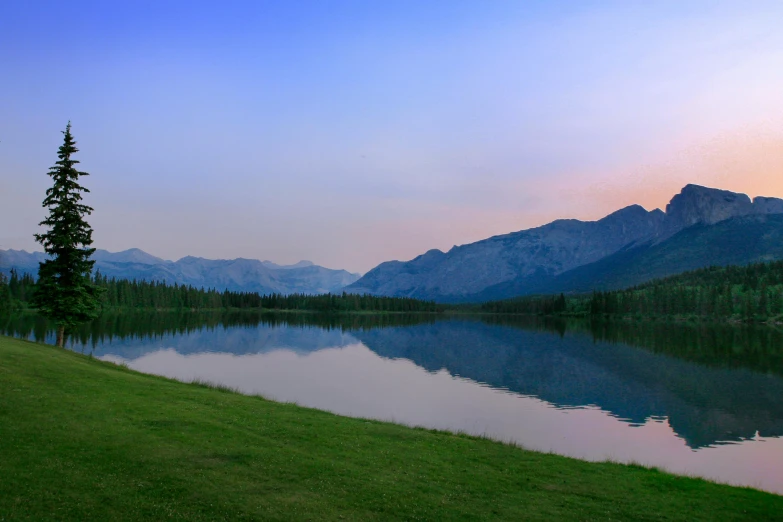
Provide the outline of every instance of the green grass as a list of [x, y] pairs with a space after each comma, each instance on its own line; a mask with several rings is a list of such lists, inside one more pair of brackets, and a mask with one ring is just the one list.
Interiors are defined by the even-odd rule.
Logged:
[[53, 347], [0, 337], [0, 521], [17, 520], [449, 520], [503, 519], [508, 520], [672, 520], [768, 520], [783, 517], [783, 497], [745, 488], [736, 488], [635, 466], [587, 462], [534, 452], [478, 438], [350, 418], [211, 388], [207, 383], [185, 384], [136, 372]]

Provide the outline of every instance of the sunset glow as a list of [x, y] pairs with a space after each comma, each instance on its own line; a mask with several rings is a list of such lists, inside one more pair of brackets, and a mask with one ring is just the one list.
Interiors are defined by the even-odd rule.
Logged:
[[71, 119], [83, 169], [89, 172], [96, 246], [114, 251], [137, 247], [160, 257], [257, 258], [288, 264], [306, 258], [326, 266], [364, 272], [389, 259], [409, 259], [432, 248], [442, 249], [564, 218], [596, 219], [632, 203], [661, 208], [688, 182], [750, 194], [783, 197], [783, 33], [779, 29], [783, 5], [777, 2], [603, 2], [256, 2], [112, 3], [15, 2], [5, 6], [0, 26], [0, 67], [0, 248], [36, 250], [32, 235], [43, 215], [40, 203], [62, 128]]

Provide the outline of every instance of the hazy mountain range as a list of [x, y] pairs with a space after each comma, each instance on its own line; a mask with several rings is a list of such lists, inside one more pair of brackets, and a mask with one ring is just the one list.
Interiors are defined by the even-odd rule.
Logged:
[[[286, 266], [251, 259], [211, 260], [188, 256], [174, 262], [161, 259], [135, 248], [114, 254], [100, 249], [95, 254], [96, 268], [109, 277], [163, 281], [200, 287], [267, 293], [306, 293], [315, 294], [343, 291], [380, 295], [413, 297], [446, 302], [484, 301], [537, 293], [576, 292], [627, 287], [652, 279], [710, 265], [742, 264], [783, 258], [783, 199], [756, 196], [752, 201], [747, 195], [687, 184], [666, 206], [665, 212], [658, 209], [648, 211], [638, 205], [631, 205], [596, 221], [560, 220], [535, 228], [493, 237], [473, 243], [454, 247], [447, 252], [431, 250], [407, 262], [393, 261], [382, 263], [363, 276], [342, 270], [331, 270], [306, 261]], [[0, 272], [8, 272], [12, 267], [35, 274], [44, 254], [0, 249]]]
[[741, 264], [783, 258], [783, 199], [758, 197], [752, 200], [746, 195], [688, 184], [667, 206], [665, 212], [658, 209], [650, 211], [634, 204], [591, 223], [572, 219], [558, 220], [540, 227], [498, 236], [466, 245], [456, 246], [447, 252], [432, 250], [407, 262], [393, 261], [380, 264], [346, 289], [351, 292], [414, 297], [445, 302], [482, 301], [535, 293], [574, 292], [630, 286], [650, 279], [709, 265]]
[[[262, 294], [275, 293], [289, 294], [294, 293], [318, 294], [338, 291], [358, 279], [360, 275], [341, 270], [327, 269], [307, 261], [285, 266], [266, 261], [248, 259], [212, 260], [189, 256], [176, 261], [168, 261], [151, 255], [139, 249], [131, 249], [121, 252], [113, 253], [103, 250], [97, 250], [94, 255], [96, 269], [106, 276], [121, 279], [154, 280], [222, 290], [257, 292]], [[45, 254], [38, 252], [31, 253], [14, 250], [0, 250], [0, 272], [8, 273], [12, 267], [22, 272], [37, 274], [38, 262], [45, 260]]]

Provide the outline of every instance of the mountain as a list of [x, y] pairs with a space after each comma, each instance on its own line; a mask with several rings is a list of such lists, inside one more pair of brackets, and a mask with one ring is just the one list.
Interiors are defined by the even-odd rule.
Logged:
[[699, 223], [683, 230], [661, 242], [650, 241], [630, 246], [600, 260], [557, 275], [542, 275], [531, 277], [522, 277], [490, 287], [470, 297], [470, 301], [489, 301], [530, 294], [575, 293], [589, 292], [593, 290], [613, 290], [631, 287], [656, 278], [664, 277], [707, 266], [744, 265], [752, 263], [783, 259], [783, 214], [768, 215], [748, 215], [732, 218], [710, 225]]
[[300, 261], [292, 265], [279, 265], [270, 261], [266, 260], [261, 263], [268, 268], [275, 269], [291, 269], [308, 267], [315, 265], [311, 261], [305, 260]]
[[151, 265], [165, 264], [171, 262], [151, 255], [137, 248], [133, 248], [121, 252], [113, 253], [103, 250], [96, 250], [92, 257], [96, 262], [119, 263], [133, 263]]
[[39, 263], [47, 259], [47, 256], [42, 252], [37, 252], [29, 253], [23, 250], [19, 251], [15, 250], [0, 250], [0, 273], [8, 274], [11, 268], [15, 268], [20, 272], [24, 272], [37, 275]]
[[[213, 260], [189, 256], [175, 262], [164, 260], [137, 249], [114, 253], [97, 249], [94, 255], [96, 269], [106, 276], [121, 279], [153, 280], [223, 290], [286, 294], [295, 293], [318, 294], [341, 291], [345, 286], [357, 280], [361, 276], [342, 270], [334, 270], [315, 265], [309, 261], [302, 261], [294, 265], [282, 266], [271, 262], [247, 259]], [[38, 263], [46, 258], [45, 254], [38, 252], [31, 253], [13, 250], [0, 251], [0, 272], [8, 273], [12, 267], [22, 272], [37, 274]]]
[[499, 236], [453, 248], [448, 253], [432, 250], [408, 262], [395, 261], [383, 263], [345, 289], [351, 292], [423, 298], [446, 302], [482, 301], [535, 293], [587, 291], [597, 288], [612, 288], [640, 283], [649, 279], [711, 264], [743, 263], [783, 257], [776, 240], [783, 230], [783, 199], [759, 197], [752, 200], [746, 195], [694, 185], [688, 185], [668, 203], [665, 213], [658, 209], [649, 211], [636, 204], [612, 213], [599, 221], [558, 220], [544, 226]]

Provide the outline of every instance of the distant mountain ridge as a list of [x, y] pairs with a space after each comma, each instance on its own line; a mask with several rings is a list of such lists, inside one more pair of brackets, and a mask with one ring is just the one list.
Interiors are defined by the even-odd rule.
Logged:
[[742, 265], [783, 259], [783, 214], [750, 215], [731, 218], [712, 225], [695, 224], [660, 242], [651, 241], [630, 246], [591, 264], [584, 265], [557, 275], [543, 274], [519, 278], [490, 287], [470, 297], [469, 301], [488, 301], [533, 294], [574, 293], [583, 293], [595, 290], [613, 290], [627, 288], [652, 280], [708, 266]]
[[[92, 258], [96, 260], [95, 267], [104, 275], [121, 279], [134, 279], [191, 285], [195, 287], [237, 291], [256, 292], [263, 294], [277, 293], [286, 294], [296, 293], [317, 294], [338, 292], [361, 276], [344, 270], [327, 269], [307, 261], [301, 261], [293, 265], [279, 265], [271, 262], [240, 258], [231, 260], [212, 260], [190, 256], [185, 257], [177, 261], [167, 261], [135, 248], [115, 253], [97, 249]], [[0, 250], [0, 272], [8, 273], [12, 269], [37, 275], [38, 263], [47, 258], [43, 252], [29, 252], [14, 250]]]
[[[637, 284], [650, 279], [712, 264], [745, 263], [783, 257], [776, 238], [783, 236], [783, 199], [759, 197], [752, 200], [746, 195], [694, 185], [688, 185], [668, 203], [665, 213], [658, 209], [648, 211], [638, 205], [631, 205], [596, 221], [560, 220], [535, 228], [489, 238], [475, 243], [455, 247], [446, 253], [433, 249], [408, 262], [394, 261], [383, 263], [345, 289], [351, 292], [413, 297], [448, 302], [482, 301], [535, 293], [588, 291]], [[721, 241], [723, 234], [729, 234], [731, 241]], [[662, 261], [658, 258], [665, 252], [667, 257]]]

